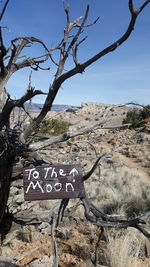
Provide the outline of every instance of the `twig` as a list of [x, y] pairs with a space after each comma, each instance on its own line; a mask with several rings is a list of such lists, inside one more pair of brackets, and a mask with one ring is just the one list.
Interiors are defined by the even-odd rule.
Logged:
[[51, 223], [51, 241], [52, 245], [53, 257], [53, 263], [54, 267], [58, 267], [58, 254], [57, 243], [55, 237], [55, 231], [56, 223], [56, 219], [55, 215], [53, 215]]
[[10, 0], [7, 0], [4, 5], [4, 6], [0, 15], [0, 22], [2, 19], [8, 4]]
[[56, 225], [56, 227], [58, 227], [60, 223], [63, 219], [64, 213], [69, 201], [69, 199], [62, 199], [60, 205], [58, 212], [57, 220]]
[[93, 263], [95, 263], [93, 264], [97, 266], [98, 262], [98, 258], [100, 243], [100, 241], [102, 237], [104, 232], [104, 228], [102, 227], [100, 227], [100, 231], [96, 245], [95, 250], [95, 258]]
[[85, 181], [92, 175], [96, 168], [99, 162], [100, 161], [106, 158], [108, 158], [112, 157], [112, 155], [113, 153], [118, 151], [122, 149], [120, 148], [116, 148], [118, 149], [112, 149], [110, 152], [106, 153], [105, 153], [97, 158], [97, 159], [89, 172], [82, 177], [82, 181]]

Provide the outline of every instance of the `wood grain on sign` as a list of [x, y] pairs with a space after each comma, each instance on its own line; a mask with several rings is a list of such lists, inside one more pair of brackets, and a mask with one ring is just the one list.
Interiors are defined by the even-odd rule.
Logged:
[[82, 180], [82, 170], [81, 165], [77, 164], [79, 165], [56, 165], [42, 166], [30, 167], [24, 168], [23, 172], [23, 176], [24, 194], [25, 200], [39, 200], [54, 199], [73, 198], [77, 198], [84, 197], [84, 186]]

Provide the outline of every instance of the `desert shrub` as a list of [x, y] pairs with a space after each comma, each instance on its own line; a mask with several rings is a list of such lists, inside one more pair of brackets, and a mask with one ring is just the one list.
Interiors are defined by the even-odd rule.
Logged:
[[48, 119], [46, 120], [45, 120], [41, 123], [39, 127], [36, 131], [35, 133], [38, 134], [38, 133], [43, 134], [47, 134], [56, 136], [68, 131], [69, 129], [69, 123], [64, 121], [61, 121], [57, 119]]
[[145, 254], [145, 239], [135, 230], [131, 229], [125, 230], [121, 230], [117, 232], [114, 229], [107, 231], [107, 245], [105, 253], [106, 260], [109, 266], [114, 267], [130, 267], [132, 266], [137, 267], [141, 266], [139, 263], [138, 258], [140, 257], [140, 253], [144, 258]]
[[131, 123], [131, 127], [133, 128], [137, 127], [140, 121], [139, 118], [140, 120], [139, 114], [139, 110], [135, 108], [127, 112], [126, 118], [123, 120], [123, 124], [127, 123]]
[[132, 110], [128, 111], [126, 117], [123, 121], [123, 124], [127, 123], [131, 123], [131, 128], [135, 128], [138, 127], [141, 121], [149, 117], [150, 117], [150, 105], [147, 105], [145, 110], [145, 108], [140, 109], [134, 108]]
[[140, 120], [143, 120], [149, 117], [150, 117], [150, 105], [147, 105], [145, 110], [145, 108], [143, 108], [143, 109], [139, 111]]

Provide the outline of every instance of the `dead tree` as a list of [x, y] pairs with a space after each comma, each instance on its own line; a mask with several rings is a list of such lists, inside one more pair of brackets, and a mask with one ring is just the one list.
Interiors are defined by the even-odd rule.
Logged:
[[[150, 1], [146, 0], [137, 10], [134, 9], [133, 0], [129, 0], [128, 3], [129, 9], [131, 16], [128, 26], [124, 34], [113, 43], [88, 59], [84, 62], [80, 62], [78, 55], [78, 50], [87, 37], [81, 38], [85, 28], [89, 27], [97, 23], [99, 17], [92, 23], [88, 25], [87, 21], [89, 14], [89, 4], [87, 7], [84, 16], [72, 21], [71, 22], [69, 8], [64, 6], [64, 8], [66, 15], [66, 24], [62, 39], [55, 47], [51, 48], [47, 47], [42, 40], [30, 36], [24, 37], [20, 36], [12, 40], [10, 46], [6, 47], [3, 38], [3, 27], [0, 25], [0, 93], [7, 93], [4, 96], [4, 102], [1, 106], [0, 119], [0, 223], [2, 220], [4, 215], [10, 188], [12, 170], [16, 157], [23, 157], [25, 154], [37, 149], [38, 144], [32, 144], [29, 142], [29, 138], [32, 133], [39, 125], [45, 117], [48, 111], [50, 110], [58, 92], [63, 83], [68, 79], [77, 74], [82, 73], [92, 64], [107, 54], [114, 51], [116, 49], [129, 38], [135, 26], [138, 17], [146, 6], [150, 3]], [[54, 80], [50, 83], [45, 102], [39, 114], [24, 131], [10, 127], [10, 116], [12, 111], [17, 107], [24, 109], [24, 104], [35, 96], [43, 94], [43, 92], [30, 86], [25, 94], [20, 98], [16, 99], [12, 99], [4, 88], [5, 88], [10, 77], [20, 69], [28, 67], [36, 71], [43, 69], [41, 64], [47, 61], [50, 61], [50, 68], [53, 64], [56, 70], [54, 77]], [[139, 218], [128, 222], [111, 220], [104, 215], [91, 204], [87, 198], [81, 200], [85, 208], [85, 215], [87, 219], [100, 226], [110, 226], [125, 227], [132, 226], [137, 228], [142, 231], [145, 235], [148, 235], [142, 226], [143, 220]], [[22, 57], [25, 48], [29, 45], [33, 45], [37, 43], [40, 44], [43, 51], [38, 57]], [[48, 142], [43, 144], [43, 146], [49, 145], [54, 142], [63, 141], [70, 137], [69, 133], [63, 135], [57, 139], [55, 141], [53, 136]], [[67, 71], [65, 69], [65, 65], [68, 57], [73, 57], [74, 67]], [[0, 18], [1, 23], [10, 0], [6, 0], [1, 12]], [[59, 54], [59, 60], [56, 62], [54, 54], [57, 50]], [[90, 215], [92, 211], [93, 216]]]

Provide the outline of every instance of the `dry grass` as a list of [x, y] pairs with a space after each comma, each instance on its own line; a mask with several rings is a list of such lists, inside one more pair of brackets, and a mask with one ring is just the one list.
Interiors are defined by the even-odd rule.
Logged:
[[138, 257], [144, 257], [145, 255], [145, 250], [144, 252], [145, 244], [145, 238], [138, 233], [138, 231], [131, 229], [129, 229], [129, 230], [121, 232], [117, 232], [113, 230], [107, 232], [108, 243], [107, 244], [107, 249], [105, 253], [109, 266], [114, 267], [130, 267], [134, 266], [135, 267], [139, 267], [139, 264]]
[[89, 195], [93, 200], [96, 205], [106, 213], [110, 214], [118, 212], [125, 215], [125, 217], [130, 218], [134, 217], [147, 211], [148, 211], [150, 204], [150, 183], [147, 178], [146, 174], [142, 170], [132, 167], [128, 167], [124, 165], [118, 154], [116, 154], [113, 159], [111, 164], [104, 162], [101, 168], [101, 176], [99, 177], [98, 169], [92, 177], [86, 184], [86, 189]]
[[[150, 204], [150, 181], [146, 173], [144, 173], [142, 169], [131, 166], [127, 166], [120, 155], [117, 152], [109, 163], [105, 162], [101, 165], [101, 174], [100, 178], [98, 170], [93, 174], [92, 179], [87, 182], [86, 189], [89, 195], [97, 207], [107, 214], [119, 214], [123, 215], [123, 218], [132, 218], [144, 213], [149, 210]], [[107, 248], [105, 254], [108, 266], [115, 267], [146, 267], [150, 266], [150, 258], [145, 257], [150, 257], [150, 255], [147, 255], [147, 249], [150, 250], [150, 243], [147, 239], [147, 247], [146, 245], [146, 238], [140, 233], [136, 229], [118, 230], [115, 229], [107, 231]], [[147, 261], [145, 264], [145, 258]]]

